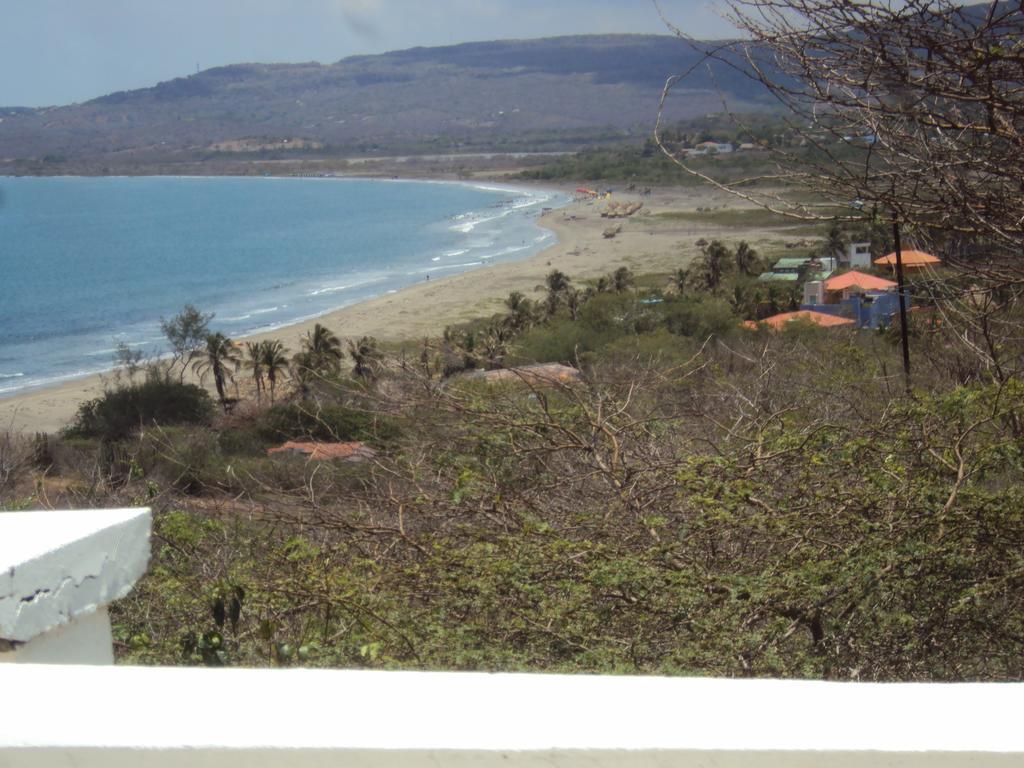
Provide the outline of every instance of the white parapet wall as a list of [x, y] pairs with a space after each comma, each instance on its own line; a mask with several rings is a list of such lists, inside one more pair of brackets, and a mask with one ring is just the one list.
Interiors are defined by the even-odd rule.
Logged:
[[145, 571], [149, 560], [150, 513], [148, 509], [0, 512], [0, 662], [83, 664], [109, 664], [113, 662], [111, 632], [106, 606], [126, 594]]
[[149, 553], [149, 514], [146, 509], [92, 512], [0, 513], [0, 630], [8, 659], [30, 663], [0, 664], [0, 768], [136, 768], [262, 768], [266, 766], [376, 768], [613, 768], [665, 767], [684, 768], [1004, 768], [1024, 766], [1024, 684], [882, 684], [609, 676], [271, 669], [152, 668], [96, 665], [110, 659], [110, 629], [104, 606], [126, 593], [145, 568]]
[[1024, 686], [1016, 684], [878, 684], [639, 677], [361, 671], [31, 666], [0, 666], [0, 685], [11, 705], [0, 717], [0, 764], [3, 768], [162, 766], [236, 768], [330, 766], [408, 768], [450, 766], [537, 768], [672, 766], [680, 768], [1007, 768], [1024, 765]]

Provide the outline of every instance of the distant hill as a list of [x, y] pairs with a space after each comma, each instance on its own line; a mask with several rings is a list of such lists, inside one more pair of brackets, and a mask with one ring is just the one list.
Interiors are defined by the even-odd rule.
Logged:
[[[694, 64], [700, 54], [673, 36], [605, 35], [474, 43], [347, 58], [333, 64], [244, 64], [215, 68], [148, 88], [111, 94], [82, 104], [42, 109], [0, 109], [0, 163], [19, 159], [60, 164], [69, 160], [190, 157], [213, 154], [328, 153], [379, 151], [450, 151], [464, 147], [522, 149], [560, 144], [565, 147], [625, 131], [645, 131], [652, 127], [665, 78]], [[682, 119], [721, 110], [720, 87], [736, 110], [764, 109], [769, 103], [758, 85], [720, 65], [713, 75], [699, 70], [673, 98], [669, 116]]]

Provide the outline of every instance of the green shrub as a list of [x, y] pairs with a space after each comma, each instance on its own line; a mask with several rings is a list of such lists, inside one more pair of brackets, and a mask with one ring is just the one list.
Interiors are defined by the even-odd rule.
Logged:
[[[591, 332], [612, 337], [647, 333], [653, 331], [663, 324], [661, 304], [644, 303], [637, 294], [629, 292], [620, 294], [598, 294], [585, 304], [580, 313], [579, 322]], [[606, 342], [612, 339], [607, 337]]]
[[646, 365], [655, 364], [662, 367], [680, 365], [691, 358], [696, 352], [700, 345], [696, 340], [692, 341], [671, 333], [665, 327], [652, 332], [639, 335], [622, 337], [612, 342], [602, 350], [599, 362], [606, 367], [620, 365], [631, 367], [638, 363]]
[[378, 415], [336, 404], [319, 405], [309, 402], [276, 405], [264, 413], [255, 425], [255, 434], [265, 442], [264, 448], [283, 441], [303, 439], [337, 441], [390, 439], [397, 435], [398, 429], [393, 422]]
[[593, 332], [580, 324], [567, 319], [552, 320], [547, 325], [535, 327], [522, 336], [517, 345], [510, 362], [521, 363], [540, 363], [557, 362], [567, 364], [574, 364], [578, 356], [600, 345], [602, 334]]
[[265, 456], [267, 448], [278, 443], [266, 436], [258, 423], [241, 426], [233, 427], [222, 430], [218, 436], [218, 443], [221, 450], [225, 455], [244, 457], [252, 457]]
[[738, 322], [729, 304], [722, 300], [706, 298], [695, 300], [691, 298], [684, 298], [673, 302], [667, 306], [665, 319], [668, 329], [674, 333], [684, 336], [702, 338], [725, 335], [735, 329]]
[[198, 386], [170, 381], [147, 381], [143, 383], [133, 383], [105, 393], [100, 397], [81, 405], [73, 423], [64, 433], [69, 437], [92, 437], [107, 441], [123, 440], [142, 426], [207, 425], [212, 421], [214, 406], [207, 392]]
[[167, 485], [189, 494], [197, 494], [207, 489], [225, 486], [227, 465], [217, 441], [217, 436], [212, 430], [189, 428], [166, 428], [148, 432], [140, 444], [135, 460], [146, 475], [157, 479], [161, 485]]

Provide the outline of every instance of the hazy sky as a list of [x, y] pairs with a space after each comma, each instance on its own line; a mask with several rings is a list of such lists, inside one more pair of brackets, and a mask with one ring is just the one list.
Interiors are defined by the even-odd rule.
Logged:
[[[0, 106], [44, 106], [82, 101], [117, 90], [145, 87], [204, 68], [239, 62], [332, 62], [350, 55], [469, 41], [584, 33], [665, 31], [650, 0], [0, 0]], [[730, 26], [717, 15], [715, 0], [662, 0], [662, 7], [673, 21], [695, 37], [717, 37], [729, 34]]]

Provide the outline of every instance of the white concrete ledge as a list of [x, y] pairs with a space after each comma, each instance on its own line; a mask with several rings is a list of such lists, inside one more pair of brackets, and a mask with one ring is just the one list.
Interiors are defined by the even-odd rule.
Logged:
[[14, 693], [0, 723], [0, 765], [17, 768], [47, 765], [104, 766], [343, 766], [696, 766], [721, 768], [790, 767], [1004, 767], [1024, 765], [1024, 684], [871, 684], [741, 680], [534, 675], [288, 670], [247, 670], [9, 665], [0, 668], [0, 690]]
[[[105, 617], [105, 606], [126, 594], [145, 571], [149, 557], [150, 514], [148, 509], [121, 509], [0, 513], [0, 652], [0, 662], [12, 651], [19, 651], [32, 641], [42, 643], [42, 636], [63, 628], [60, 636], [66, 644], [79, 646], [105, 632], [105, 655], [110, 656], [109, 626]], [[51, 637], [45, 647], [60, 650]], [[87, 659], [79, 654], [65, 661], [82, 661]]]

